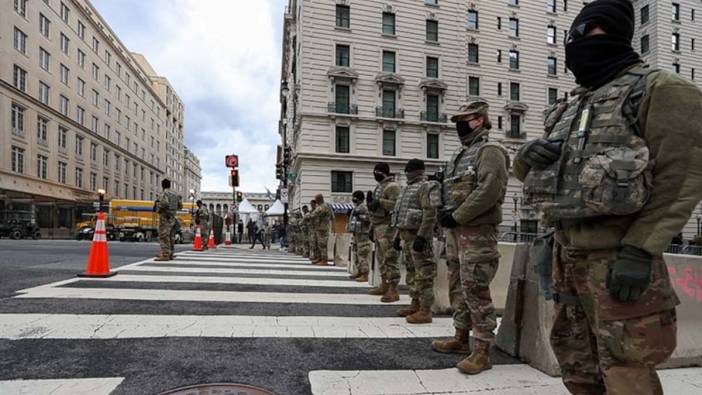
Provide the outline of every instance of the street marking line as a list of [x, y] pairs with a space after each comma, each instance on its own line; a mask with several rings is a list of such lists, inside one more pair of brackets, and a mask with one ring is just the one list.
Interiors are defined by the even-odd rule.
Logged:
[[110, 339], [175, 337], [290, 338], [390, 339], [447, 337], [453, 334], [452, 318], [437, 318], [432, 324], [416, 325], [408, 324], [403, 317], [375, 317], [264, 316], [210, 315], [115, 315], [65, 314], [0, 314], [0, 338], [13, 340], [30, 339]]
[[171, 290], [155, 290], [122, 288], [124, 289], [90, 288], [63, 288], [38, 287], [25, 290], [24, 294], [14, 296], [14, 298], [58, 298], [81, 299], [107, 299], [122, 300], [197, 301], [220, 302], [265, 303], [324, 304], [355, 305], [393, 305], [410, 303], [407, 296], [401, 295], [399, 301], [391, 303], [382, 303], [379, 297], [365, 294], [340, 294], [306, 293], [249, 292], [223, 291]]
[[326, 267], [309, 265], [285, 264], [262, 263], [254, 262], [247, 263], [239, 262], [226, 262], [219, 260], [172, 260], [170, 261], [161, 262], [158, 264], [177, 265], [190, 265], [213, 266], [231, 267], [262, 268], [272, 268], [283, 269], [287, 268], [294, 269], [310, 269], [310, 271], [331, 272], [342, 272], [346, 273], [346, 269], [337, 267], [330, 266]]
[[255, 258], [273, 259], [277, 258], [281, 258], [289, 260], [302, 261], [300, 262], [310, 261], [309, 259], [293, 255], [281, 254], [264, 254], [242, 253], [235, 253], [205, 252], [185, 251], [177, 254], [183, 255], [194, 256], [219, 256], [228, 257]]
[[348, 273], [344, 272], [318, 271], [306, 271], [259, 269], [248, 269], [242, 268], [238, 269], [226, 268], [170, 267], [152, 266], [137, 266], [129, 269], [129, 271], [163, 272], [180, 273], [201, 273], [240, 274], [269, 275], [302, 276], [321, 277], [348, 278]]
[[115, 377], [113, 378], [92, 378], [68, 379], [16, 380], [0, 381], [0, 393], [4, 395], [47, 394], [56, 395], [73, 395], [77, 394], [108, 395], [114, 391], [124, 379], [123, 377]]
[[368, 283], [359, 283], [352, 280], [341, 281], [335, 280], [284, 279], [274, 278], [252, 277], [216, 277], [194, 276], [144, 275], [122, 274], [108, 279], [94, 278], [82, 278], [81, 281], [102, 282], [135, 282], [158, 283], [188, 283], [211, 284], [228, 284], [251, 285], [276, 286], [326, 287], [343, 288], [369, 288]]

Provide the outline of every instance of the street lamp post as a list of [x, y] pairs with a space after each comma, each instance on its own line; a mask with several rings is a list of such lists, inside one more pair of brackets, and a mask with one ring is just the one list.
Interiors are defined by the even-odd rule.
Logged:
[[[286, 152], [287, 144], [287, 114], [283, 114], [284, 118], [283, 123], [283, 158], [284, 156], [283, 165], [283, 187], [287, 193], [288, 183], [288, 164], [285, 158], [284, 152]], [[288, 200], [287, 198], [284, 204], [283, 227], [285, 234], [286, 239], [287, 237], [288, 213]], [[287, 101], [287, 97], [290, 91], [289, 90], [287, 81], [283, 81], [281, 85], [281, 92], [285, 100]], [[285, 107], [287, 111], [287, 104]], [[289, 199], [289, 193], [288, 196]]]
[[512, 197], [513, 201], [513, 227], [515, 242], [517, 239], [517, 230], [518, 232], [517, 219], [518, 210], [517, 206], [518, 200], [519, 199], [516, 193], [514, 193]]
[[97, 190], [99, 197], [99, 205], [98, 212], [103, 212], [104, 196], [105, 198], [106, 191], [103, 189], [99, 189]]
[[700, 236], [702, 232], [701, 224], [702, 220], [702, 214], [698, 214], [697, 217], [697, 235]]

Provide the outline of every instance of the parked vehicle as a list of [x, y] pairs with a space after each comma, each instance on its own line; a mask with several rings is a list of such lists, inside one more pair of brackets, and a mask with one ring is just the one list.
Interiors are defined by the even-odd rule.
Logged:
[[41, 238], [40, 228], [36, 225], [31, 211], [7, 210], [0, 212], [0, 237], [8, 237], [15, 240], [27, 238], [31, 238], [35, 240]]

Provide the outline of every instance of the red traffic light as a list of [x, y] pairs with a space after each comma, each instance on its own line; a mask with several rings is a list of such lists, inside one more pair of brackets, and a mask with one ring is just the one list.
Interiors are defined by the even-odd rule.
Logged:
[[227, 155], [225, 158], [225, 163], [226, 167], [233, 168], [237, 168], [239, 163], [238, 159], [238, 155]]

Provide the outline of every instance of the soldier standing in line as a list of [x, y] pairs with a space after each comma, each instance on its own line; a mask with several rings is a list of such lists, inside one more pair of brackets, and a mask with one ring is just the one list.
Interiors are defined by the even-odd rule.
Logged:
[[679, 301], [671, 284], [662, 254], [671, 240], [684, 226], [702, 195], [702, 92], [692, 83], [672, 73], [647, 67], [631, 46], [635, 24], [632, 2], [621, 0], [597, 0], [586, 5], [574, 20], [566, 39], [566, 64], [573, 73], [579, 86], [573, 92], [569, 101], [560, 101], [547, 112], [544, 137], [525, 143], [515, 158], [514, 174], [524, 182], [525, 199], [542, 213], [545, 224], [556, 228], [552, 268], [556, 312], [550, 340], [560, 366], [564, 384], [573, 394], [664, 394], [655, 367], [671, 355], [676, 345], [676, 307]]
[[437, 208], [441, 206], [441, 196], [440, 185], [434, 181], [426, 181], [424, 161], [417, 159], [410, 159], [405, 168], [407, 185], [403, 187], [394, 209], [392, 217], [392, 224], [399, 232], [394, 241], [393, 245], [394, 249], [403, 252], [404, 260], [407, 270], [407, 282], [410, 291], [411, 305], [398, 311], [399, 315], [406, 318], [407, 322], [411, 324], [432, 323], [432, 307], [434, 300], [433, 286], [436, 273], [437, 265], [432, 246], [434, 227], [437, 221]]
[[372, 254], [372, 243], [369, 236], [370, 226], [370, 219], [367, 206], [364, 201], [365, 197], [363, 191], [354, 191], [352, 197], [352, 201], [355, 206], [351, 213], [349, 223], [348, 221], [347, 229], [353, 236], [355, 263], [355, 271], [350, 277], [358, 282], [368, 282], [369, 265]]
[[159, 242], [161, 251], [159, 256], [154, 261], [168, 261], [173, 259], [174, 250], [176, 218], [177, 210], [182, 209], [182, 202], [180, 197], [170, 190], [171, 185], [170, 180], [164, 178], [161, 183], [163, 190], [159, 195], [155, 203], [154, 209], [159, 213]]
[[193, 215], [193, 221], [195, 225], [200, 227], [201, 233], [203, 240], [202, 246], [203, 250], [207, 250], [207, 246], [206, 246], [209, 235], [209, 228], [208, 224], [209, 218], [209, 212], [206, 206], [202, 202], [201, 200], [197, 200], [196, 205], [197, 207]]
[[309, 209], [307, 205], [302, 206], [302, 216], [299, 223], [299, 233], [298, 237], [302, 256], [306, 258], [310, 258], [310, 241], [309, 234], [310, 230], [309, 221]]
[[443, 185], [443, 197], [444, 207], [439, 214], [439, 223], [445, 228], [451, 229], [457, 245], [460, 264], [460, 276], [468, 314], [461, 311], [454, 313], [454, 319], [461, 318], [470, 321], [455, 323], [456, 335], [444, 345], [434, 343], [434, 349], [468, 349], [468, 328], [472, 329], [476, 347], [469, 356], [455, 366], [462, 372], [468, 374], [476, 374], [491, 368], [489, 353], [490, 347], [495, 338], [494, 330], [498, 326], [489, 287], [497, 271], [500, 257], [497, 248], [496, 227], [502, 220], [502, 209], [508, 178], [509, 158], [507, 150], [499, 144], [489, 142], [489, 131], [491, 127], [488, 117], [489, 106], [483, 98], [471, 97], [450, 120], [456, 123], [458, 136], [462, 145], [453, 155], [446, 168]]
[[318, 259], [317, 255], [317, 241], [316, 230], [318, 226], [318, 221], [311, 215], [315, 210], [317, 206], [316, 202], [314, 199], [310, 201], [311, 208], [310, 212], [306, 215], [308, 227], [308, 231], [307, 235], [309, 242], [309, 259], [313, 265]]
[[331, 225], [333, 221], [333, 212], [330, 206], [325, 202], [322, 194], [317, 194], [314, 201], [317, 205], [310, 215], [310, 216], [315, 225], [315, 232], [316, 254], [315, 252], [316, 260], [311, 263], [318, 265], [323, 266], [328, 265], [328, 243]]
[[372, 226], [372, 230], [376, 243], [376, 253], [381, 276], [381, 285], [368, 291], [370, 295], [382, 295], [381, 302], [387, 303], [399, 301], [399, 293], [397, 288], [401, 277], [398, 259], [398, 252], [392, 247], [395, 235], [395, 230], [391, 225], [391, 214], [395, 206], [401, 188], [391, 175], [388, 163], [376, 163], [374, 170], [374, 177], [378, 184], [373, 192], [367, 193], [367, 206], [369, 210]]

